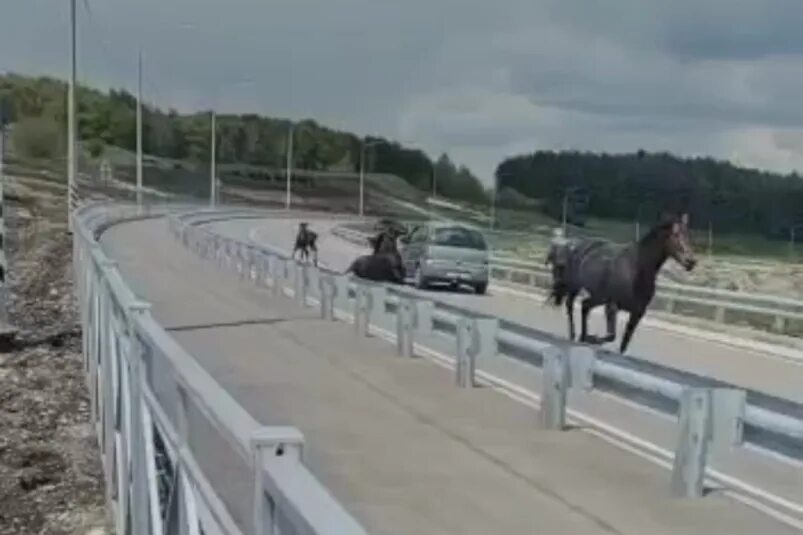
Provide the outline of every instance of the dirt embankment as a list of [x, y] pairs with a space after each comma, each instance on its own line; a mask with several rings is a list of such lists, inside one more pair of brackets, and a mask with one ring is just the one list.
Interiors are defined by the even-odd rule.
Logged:
[[0, 534], [105, 534], [103, 477], [96, 440], [89, 421], [89, 402], [81, 356], [81, 339], [79, 321], [72, 295], [71, 243], [65, 227], [64, 193], [46, 182], [12, 181], [6, 192], [6, 244], [9, 261], [9, 312], [12, 323], [20, 329], [17, 345], [11, 352], [0, 354], [0, 521]]

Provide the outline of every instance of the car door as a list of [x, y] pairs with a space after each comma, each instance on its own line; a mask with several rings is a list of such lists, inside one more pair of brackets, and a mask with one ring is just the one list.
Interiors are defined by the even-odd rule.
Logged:
[[402, 249], [401, 253], [406, 275], [411, 277], [423, 253], [426, 240], [427, 230], [425, 226], [418, 226], [412, 230], [409, 240]]

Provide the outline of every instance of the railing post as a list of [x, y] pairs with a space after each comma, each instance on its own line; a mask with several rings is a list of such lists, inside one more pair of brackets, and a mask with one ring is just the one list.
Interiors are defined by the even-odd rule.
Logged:
[[541, 424], [546, 429], [564, 429], [566, 421], [566, 403], [569, 378], [568, 362], [562, 350], [553, 346], [549, 346], [542, 351], [543, 362], [542, 371]]
[[354, 324], [355, 332], [361, 336], [367, 336], [369, 331], [371, 310], [374, 304], [372, 300], [373, 295], [365, 285], [357, 284], [354, 307]]
[[298, 261], [292, 261], [294, 274], [293, 278], [294, 290], [294, 297], [297, 303], [303, 307], [305, 307], [306, 303], [308, 283], [308, 276], [307, 272], [308, 266]]
[[334, 303], [334, 308], [349, 311], [349, 295], [351, 284], [350, 277], [343, 275], [338, 275], [334, 277], [335, 288]]
[[334, 279], [331, 275], [322, 275], [319, 279], [320, 297], [321, 317], [322, 319], [332, 321], [334, 318], [334, 305], [335, 291], [336, 291]]
[[296, 428], [288, 427], [267, 427], [257, 430], [251, 437], [251, 450], [254, 474], [253, 517], [252, 535], [280, 535], [275, 506], [275, 502], [266, 495], [264, 484], [264, 463], [269, 462], [284, 462], [301, 463], [303, 456], [303, 436]]
[[398, 303], [396, 318], [397, 353], [402, 356], [407, 357], [412, 357], [414, 352], [414, 330], [416, 322], [417, 309], [415, 299], [408, 297], [400, 297]]
[[143, 411], [144, 397], [142, 393], [142, 381], [145, 376], [142, 359], [143, 351], [136, 336], [134, 324], [136, 316], [144, 313], [151, 307], [146, 303], [140, 301], [127, 305], [127, 357], [130, 367], [130, 374], [129, 378], [131, 397], [130, 401], [131, 441], [128, 445], [131, 458], [131, 477], [132, 483], [131, 508], [132, 532], [145, 534], [150, 532], [149, 511], [150, 513], [149, 500], [146, 451], [145, 446], [145, 433], [143, 427]]
[[457, 385], [462, 388], [469, 388], [475, 385], [476, 358], [487, 358], [492, 356], [497, 352], [496, 333], [498, 326], [498, 320], [494, 319], [459, 317], [457, 323], [456, 371]]
[[711, 393], [709, 389], [697, 388], [687, 388], [682, 393], [680, 403], [680, 416], [678, 440], [674, 458], [671, 485], [671, 491], [674, 496], [681, 497], [698, 497], [702, 495], [704, 482], [708, 442], [711, 431]]

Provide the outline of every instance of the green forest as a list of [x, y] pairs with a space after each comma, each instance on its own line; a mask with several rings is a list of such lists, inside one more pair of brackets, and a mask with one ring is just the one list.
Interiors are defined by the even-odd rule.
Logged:
[[803, 179], [795, 173], [787, 175], [737, 167], [727, 162], [706, 158], [680, 158], [667, 153], [597, 154], [591, 153], [539, 151], [509, 158], [497, 166], [496, 179], [501, 190], [512, 189], [527, 198], [540, 201], [537, 205], [559, 218], [565, 198], [569, 210], [584, 211], [584, 215], [605, 219], [651, 222], [664, 211], [688, 211], [693, 227], [703, 229], [710, 225], [718, 231], [759, 233], [772, 238], [787, 239], [796, 226], [799, 235], [803, 235]]
[[[431, 191], [433, 172], [437, 178], [437, 195], [471, 203], [488, 204], [488, 194], [480, 182], [466, 167], [457, 165], [445, 153], [433, 162], [423, 151], [404, 147], [398, 143], [378, 137], [360, 138], [354, 134], [329, 129], [311, 120], [296, 122], [251, 114], [237, 115], [223, 114], [217, 116], [217, 159], [221, 164], [232, 163], [281, 168], [285, 166], [289, 130], [293, 127], [293, 143], [294, 167], [311, 171], [358, 171], [363, 141], [369, 147], [365, 153], [366, 169], [371, 172], [397, 175], [413, 186], [425, 192]], [[0, 76], [0, 112], [5, 121], [13, 124], [13, 136], [16, 148], [30, 158], [58, 158], [63, 156], [65, 148], [67, 85], [62, 81], [47, 77], [32, 77], [10, 74]], [[114, 89], [104, 92], [80, 85], [76, 92], [79, 141], [92, 156], [99, 156], [107, 146], [114, 146], [133, 151], [136, 146], [136, 97], [126, 90]], [[210, 156], [210, 112], [184, 114], [146, 104], [143, 108], [143, 149], [146, 154], [183, 161], [206, 162]]]

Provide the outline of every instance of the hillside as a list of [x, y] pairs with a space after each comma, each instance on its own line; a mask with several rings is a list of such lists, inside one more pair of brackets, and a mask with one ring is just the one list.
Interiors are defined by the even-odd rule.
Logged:
[[776, 239], [789, 240], [794, 228], [803, 237], [803, 179], [796, 174], [785, 175], [743, 168], [709, 158], [681, 158], [666, 153], [654, 154], [642, 152], [615, 155], [572, 152], [555, 152], [541, 151], [505, 159], [497, 168], [496, 174], [500, 188], [509, 188], [542, 204], [544, 210], [554, 217], [560, 217], [565, 191], [582, 192], [585, 215], [598, 219], [651, 222], [662, 210], [685, 210], [690, 213], [692, 226], [701, 229], [713, 228], [715, 232], [746, 233], [759, 234]]
[[[249, 114], [239, 115], [223, 114], [217, 116], [217, 160], [222, 165], [250, 166], [254, 169], [267, 170], [285, 168], [289, 131], [293, 129], [293, 167], [300, 170], [353, 174], [358, 171], [364, 141], [370, 144], [365, 152], [366, 168], [375, 176], [394, 175], [416, 190], [431, 191], [433, 170], [437, 176], [438, 195], [473, 202], [487, 203], [487, 194], [477, 178], [465, 167], [454, 164], [445, 153], [434, 163], [422, 150], [407, 148], [394, 141], [377, 137], [362, 139], [351, 133], [330, 129], [309, 119], [294, 123], [288, 120]], [[66, 129], [66, 84], [55, 78], [0, 75], [0, 115], [14, 125], [14, 144], [25, 157], [44, 159], [61, 157], [65, 150], [64, 133]], [[77, 92], [79, 138], [86, 153], [92, 157], [109, 154], [117, 158], [136, 147], [136, 98], [124, 89], [105, 92], [80, 85]], [[206, 112], [184, 114], [147, 104], [143, 108], [143, 149], [146, 154], [172, 163], [174, 169], [210, 160], [210, 114]]]

